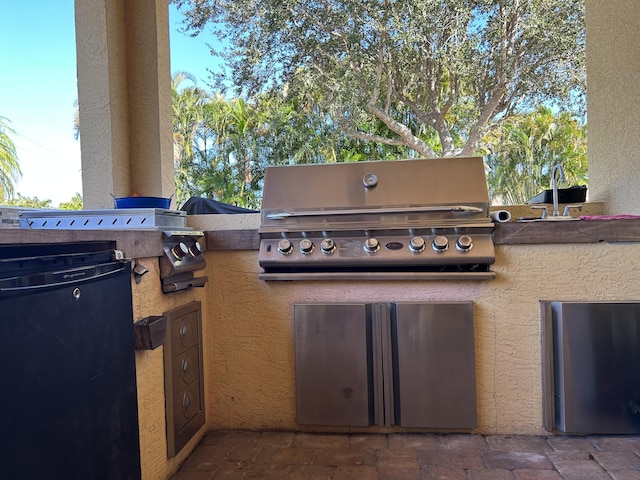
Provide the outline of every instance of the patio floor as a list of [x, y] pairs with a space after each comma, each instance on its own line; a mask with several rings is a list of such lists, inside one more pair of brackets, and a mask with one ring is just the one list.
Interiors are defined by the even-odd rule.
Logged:
[[281, 432], [251, 432], [232, 431], [208, 433], [171, 480], [217, 480], [226, 479], [297, 480], [578, 480], [640, 480], [640, 436], [518, 436], [455, 434], [328, 434]]

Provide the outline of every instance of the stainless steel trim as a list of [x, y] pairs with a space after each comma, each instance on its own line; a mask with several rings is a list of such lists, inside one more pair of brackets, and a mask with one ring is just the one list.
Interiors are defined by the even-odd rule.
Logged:
[[327, 280], [370, 280], [374, 281], [397, 280], [487, 280], [496, 278], [496, 273], [492, 271], [486, 272], [330, 272], [262, 273], [258, 275], [259, 280], [272, 281], [287, 281], [294, 280], [298, 281]]
[[319, 216], [342, 215], [351, 215], [372, 213], [377, 214], [416, 213], [459, 213], [463, 214], [468, 213], [482, 213], [483, 209], [471, 206], [460, 205], [456, 206], [412, 207], [389, 208], [361, 209], [329, 210], [317, 210], [297, 212], [283, 212], [266, 214], [266, 218], [270, 220], [279, 220], [287, 218], [294, 218]]
[[[186, 278], [174, 279], [171, 277], [162, 280], [162, 289], [164, 293], [168, 293], [186, 289], [194, 287], [204, 287], [208, 280], [208, 276], [200, 276], [202, 277], [190, 278]], [[179, 277], [180, 275], [175, 276]]]
[[70, 211], [66, 210], [42, 210], [38, 209], [20, 211], [20, 227], [27, 229], [47, 229], [88, 230], [122, 229], [135, 230], [191, 230], [186, 224], [186, 212], [182, 211], [150, 208], [142, 209], [115, 209]]
[[391, 305], [386, 303], [378, 304], [380, 319], [380, 323], [382, 342], [382, 372], [384, 389], [383, 390], [384, 418], [384, 422], [379, 425], [390, 426], [395, 425], [396, 421], [395, 412], [393, 366], [394, 365], [393, 356], [391, 328]]
[[362, 222], [353, 222], [343, 225], [333, 223], [326, 226], [329, 228], [322, 228], [323, 225], [314, 224], [305, 229], [297, 225], [289, 227], [285, 225], [269, 226], [261, 226], [258, 231], [262, 238], [279, 238], [301, 236], [310, 237], [317, 236], [332, 237], [341, 236], [359, 238], [363, 237], [362, 230], [366, 230], [370, 235], [383, 236], [398, 234], [416, 235], [445, 234], [453, 231], [460, 234], [467, 233], [483, 233], [492, 234], [495, 226], [487, 216], [486, 221], [476, 218], [470, 223], [449, 219], [440, 219], [436, 222], [427, 222], [423, 220], [414, 224], [408, 224], [400, 223], [392, 225], [380, 226]]
[[540, 301], [540, 306], [542, 326], [542, 382], [543, 404], [543, 426], [547, 432], [551, 432], [555, 430], [556, 419], [555, 416], [555, 405], [554, 366], [553, 334], [552, 315], [552, 309], [551, 302], [547, 301]]
[[371, 310], [372, 342], [372, 353], [373, 383], [372, 388], [373, 392], [374, 418], [374, 423], [378, 425], [383, 425], [385, 416], [384, 400], [384, 388], [383, 363], [382, 356], [384, 351], [382, 329], [381, 325], [382, 319], [379, 310], [379, 305], [375, 304], [370, 304], [366, 307]]

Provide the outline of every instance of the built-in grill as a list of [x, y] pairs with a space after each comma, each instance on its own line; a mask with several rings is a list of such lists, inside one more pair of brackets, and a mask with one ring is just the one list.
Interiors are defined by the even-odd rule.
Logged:
[[261, 214], [259, 263], [263, 270], [259, 277], [264, 280], [387, 279], [487, 279], [496, 278], [489, 266], [496, 260], [492, 235], [494, 226], [489, 215], [489, 201], [483, 160], [479, 157], [455, 157], [450, 158], [323, 164], [270, 167], [266, 168]]

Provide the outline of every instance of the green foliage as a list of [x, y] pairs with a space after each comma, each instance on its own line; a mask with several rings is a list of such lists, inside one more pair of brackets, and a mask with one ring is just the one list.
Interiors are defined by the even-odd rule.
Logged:
[[507, 120], [500, 131], [495, 134], [485, 138], [486, 158], [489, 169], [487, 176], [491, 198], [507, 205], [523, 204], [532, 197], [544, 190], [550, 188], [550, 176], [553, 166], [559, 163], [563, 165], [566, 185], [587, 184], [587, 135], [586, 126], [582, 125], [567, 111], [554, 115], [548, 107], [541, 107], [530, 114], [515, 116]]
[[82, 210], [83, 206], [83, 201], [82, 196], [78, 193], [67, 202], [61, 202], [58, 207], [53, 207], [51, 199], [40, 199], [37, 197], [30, 197], [22, 196], [19, 192], [14, 196], [6, 201], [7, 206], [30, 208], [41, 208], [50, 209], [55, 208], [63, 210]]
[[14, 198], [10, 199], [7, 203], [8, 206], [22, 207], [29, 208], [51, 208], [51, 200], [41, 200], [36, 197], [24, 197], [18, 193]]
[[60, 203], [58, 208], [64, 210], [83, 210], [83, 201], [82, 197], [80, 193], [76, 193], [74, 197], [71, 198], [69, 202], [64, 202]]
[[[235, 84], [237, 94], [252, 98], [270, 91], [288, 91], [287, 98], [304, 98], [314, 102], [312, 109], [331, 118], [334, 125], [358, 140], [409, 149], [424, 157], [474, 154], [482, 137], [520, 109], [553, 102], [565, 107], [574, 105], [578, 113], [584, 113], [585, 65], [584, 0], [533, 0], [508, 2], [489, 0], [421, 0], [380, 2], [376, 0], [316, 2], [269, 0], [175, 0], [178, 6], [185, 8], [189, 28], [195, 32], [211, 26], [227, 47], [218, 52], [227, 63], [230, 74], [216, 73], [217, 86], [222, 89], [230, 83]], [[435, 136], [438, 142], [424, 141]], [[378, 122], [385, 126], [372, 128]]]
[[[241, 98], [227, 99], [220, 95], [212, 95], [190, 86], [179, 91], [174, 83], [174, 152], [175, 156], [177, 203], [182, 205], [190, 196], [202, 196], [249, 208], [259, 208], [264, 170], [269, 165], [375, 160], [410, 156], [411, 151], [404, 146], [372, 143], [348, 136], [333, 122], [332, 118], [318, 110], [313, 102], [307, 101], [302, 97], [289, 97], [272, 93], [258, 95], [250, 102]], [[377, 134], [387, 127], [375, 119], [373, 124], [362, 126]]]
[[[181, 204], [188, 199], [193, 188], [191, 184], [191, 165], [194, 155], [194, 147], [198, 136], [198, 132], [202, 125], [203, 106], [210, 100], [207, 92], [195, 86], [196, 81], [191, 74], [184, 72], [178, 72], [173, 75], [171, 84], [172, 90], [172, 105], [173, 111], [172, 120], [173, 124], [174, 164], [176, 179], [176, 202]], [[191, 81], [193, 86], [180, 87], [185, 80]]]
[[12, 129], [8, 127], [8, 119], [0, 116], [0, 204], [5, 203], [5, 201], [13, 195], [14, 191], [14, 185], [22, 174], [19, 166], [17, 153], [15, 147], [10, 135], [14, 133]]

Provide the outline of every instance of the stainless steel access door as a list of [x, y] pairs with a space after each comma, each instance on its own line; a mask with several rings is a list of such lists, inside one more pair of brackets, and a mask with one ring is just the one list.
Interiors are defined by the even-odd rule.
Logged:
[[299, 424], [368, 426], [374, 422], [374, 400], [372, 336], [371, 320], [367, 312], [366, 304], [294, 304], [296, 360], [297, 421]]
[[545, 429], [568, 433], [589, 434], [613, 434], [640, 433], [640, 302], [585, 303], [575, 302], [541, 302], [543, 318], [544, 384], [545, 388]]
[[455, 303], [393, 303], [391, 319], [394, 368], [394, 400], [395, 424], [406, 427], [420, 427], [458, 429], [471, 429], [477, 426], [473, 309], [472, 302]]

